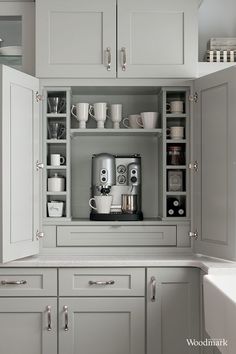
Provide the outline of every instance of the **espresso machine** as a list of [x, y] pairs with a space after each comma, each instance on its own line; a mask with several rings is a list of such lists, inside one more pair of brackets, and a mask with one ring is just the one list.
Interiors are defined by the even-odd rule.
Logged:
[[111, 195], [112, 199], [111, 212], [108, 214], [97, 213], [96, 211], [92, 210], [90, 214], [90, 220], [107, 221], [132, 221], [143, 220], [143, 214], [141, 210], [141, 158], [139, 154], [131, 155], [114, 155], [106, 153], [97, 154], [92, 156], [92, 182], [91, 191], [92, 197], [103, 195]]

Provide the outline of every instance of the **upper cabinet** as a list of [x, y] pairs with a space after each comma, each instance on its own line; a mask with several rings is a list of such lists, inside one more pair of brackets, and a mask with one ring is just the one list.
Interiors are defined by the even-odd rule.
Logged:
[[148, 0], [144, 2], [140, 0], [99, 0], [95, 2], [82, 0], [70, 0], [66, 3], [62, 0], [36, 0], [36, 76], [44, 78], [60, 78], [64, 77], [93, 78], [174, 78], [195, 77], [197, 70], [197, 43], [198, 39], [197, 22], [198, 0], [168, 0], [164, 1], [158, 0]]
[[0, 64], [8, 65], [29, 74], [34, 75], [35, 71], [35, 4], [31, 2], [0, 2]]

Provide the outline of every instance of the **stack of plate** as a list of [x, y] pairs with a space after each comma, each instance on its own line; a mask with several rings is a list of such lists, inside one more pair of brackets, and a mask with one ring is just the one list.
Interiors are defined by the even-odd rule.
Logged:
[[5, 47], [1, 47], [0, 50], [0, 55], [5, 56], [21, 56], [22, 54], [22, 47], [20, 46], [7, 46]]

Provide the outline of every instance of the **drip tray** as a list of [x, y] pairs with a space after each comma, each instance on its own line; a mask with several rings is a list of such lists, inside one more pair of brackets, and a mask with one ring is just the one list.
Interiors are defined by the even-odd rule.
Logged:
[[92, 213], [94, 212], [90, 213], [90, 220], [97, 221], [139, 221], [143, 220], [143, 214], [144, 213], [140, 212], [133, 214], [115, 213], [106, 214], [98, 213]]

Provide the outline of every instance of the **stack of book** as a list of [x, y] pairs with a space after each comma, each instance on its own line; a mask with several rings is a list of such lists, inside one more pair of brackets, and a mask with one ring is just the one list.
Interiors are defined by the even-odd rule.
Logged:
[[205, 61], [210, 62], [236, 62], [236, 38], [211, 38], [208, 43], [208, 49], [205, 56]]

